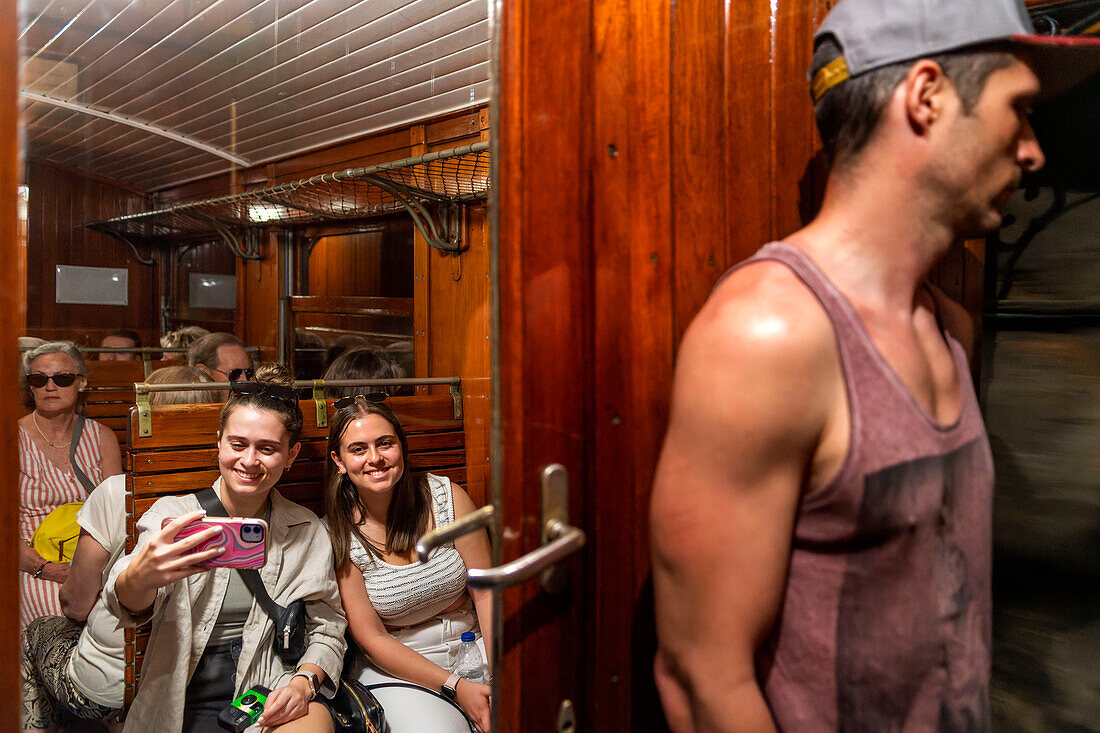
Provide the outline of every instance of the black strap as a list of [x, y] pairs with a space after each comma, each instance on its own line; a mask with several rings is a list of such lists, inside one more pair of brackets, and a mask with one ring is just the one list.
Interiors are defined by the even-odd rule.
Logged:
[[[273, 601], [266, 589], [256, 569], [237, 569], [237, 571], [249, 590], [266, 614], [276, 623], [286, 609]], [[229, 517], [212, 486], [208, 487], [196, 493], [196, 497], [208, 516], [221, 517]]]
[[75, 418], [69, 454], [71, 466], [75, 476], [89, 494], [96, 488], [87, 475], [83, 472], [76, 459], [76, 451], [83, 431], [85, 420], [85, 416], [77, 414]]

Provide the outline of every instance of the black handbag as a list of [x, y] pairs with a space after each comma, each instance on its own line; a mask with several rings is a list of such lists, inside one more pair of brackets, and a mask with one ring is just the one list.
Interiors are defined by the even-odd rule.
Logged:
[[328, 708], [333, 720], [335, 733], [390, 733], [390, 728], [386, 720], [384, 710], [377, 699], [366, 686], [356, 680], [342, 679], [336, 694], [330, 699], [316, 698]]
[[[307, 648], [306, 632], [306, 613], [304, 600], [298, 599], [283, 607], [272, 600], [256, 569], [238, 569], [237, 571], [257, 602], [273, 622], [274, 626], [273, 648], [276, 654], [285, 665], [295, 667]], [[213, 488], [209, 487], [196, 493], [199, 503], [209, 516], [224, 517], [228, 516]]]

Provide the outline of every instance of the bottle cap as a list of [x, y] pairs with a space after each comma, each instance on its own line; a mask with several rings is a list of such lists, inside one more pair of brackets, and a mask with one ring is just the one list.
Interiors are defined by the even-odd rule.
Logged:
[[461, 642], [471, 642], [475, 641], [476, 636], [475, 636], [474, 632], [468, 632], [470, 631], [461, 633]]

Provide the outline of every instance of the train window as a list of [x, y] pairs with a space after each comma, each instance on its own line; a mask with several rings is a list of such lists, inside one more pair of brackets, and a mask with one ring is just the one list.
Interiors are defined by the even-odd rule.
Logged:
[[1100, 146], [1094, 133], [1100, 123], [1100, 83], [1099, 79], [1036, 112], [1034, 126], [1048, 159], [1045, 168], [1027, 181], [1009, 203], [1003, 228], [987, 242], [987, 278], [982, 367], [983, 404], [997, 468], [994, 521], [994, 669], [992, 701], [995, 730], [1093, 730], [1099, 714], [1095, 698], [1081, 692], [1080, 683], [1096, 673], [1080, 650], [1100, 646], [1099, 555], [1095, 551], [1097, 536], [1096, 496], [1100, 495], [1100, 474], [1080, 468], [1094, 464], [1100, 424], [1100, 296], [1095, 284], [1100, 280], [1100, 179], [1096, 169]]

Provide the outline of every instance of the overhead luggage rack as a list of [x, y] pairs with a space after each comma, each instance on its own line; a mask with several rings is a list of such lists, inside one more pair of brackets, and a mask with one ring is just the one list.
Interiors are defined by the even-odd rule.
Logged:
[[237, 257], [260, 259], [260, 230], [269, 227], [283, 228], [365, 218], [404, 210], [412, 216], [415, 225], [430, 246], [450, 252], [465, 251], [461, 241], [461, 204], [487, 197], [489, 189], [490, 156], [488, 142], [476, 143], [367, 167], [343, 170], [245, 192], [173, 205], [157, 210], [126, 215], [87, 224], [89, 228], [112, 235], [129, 245], [142, 262], [153, 263], [140, 255], [137, 247], [192, 240], [203, 237], [220, 237]]

